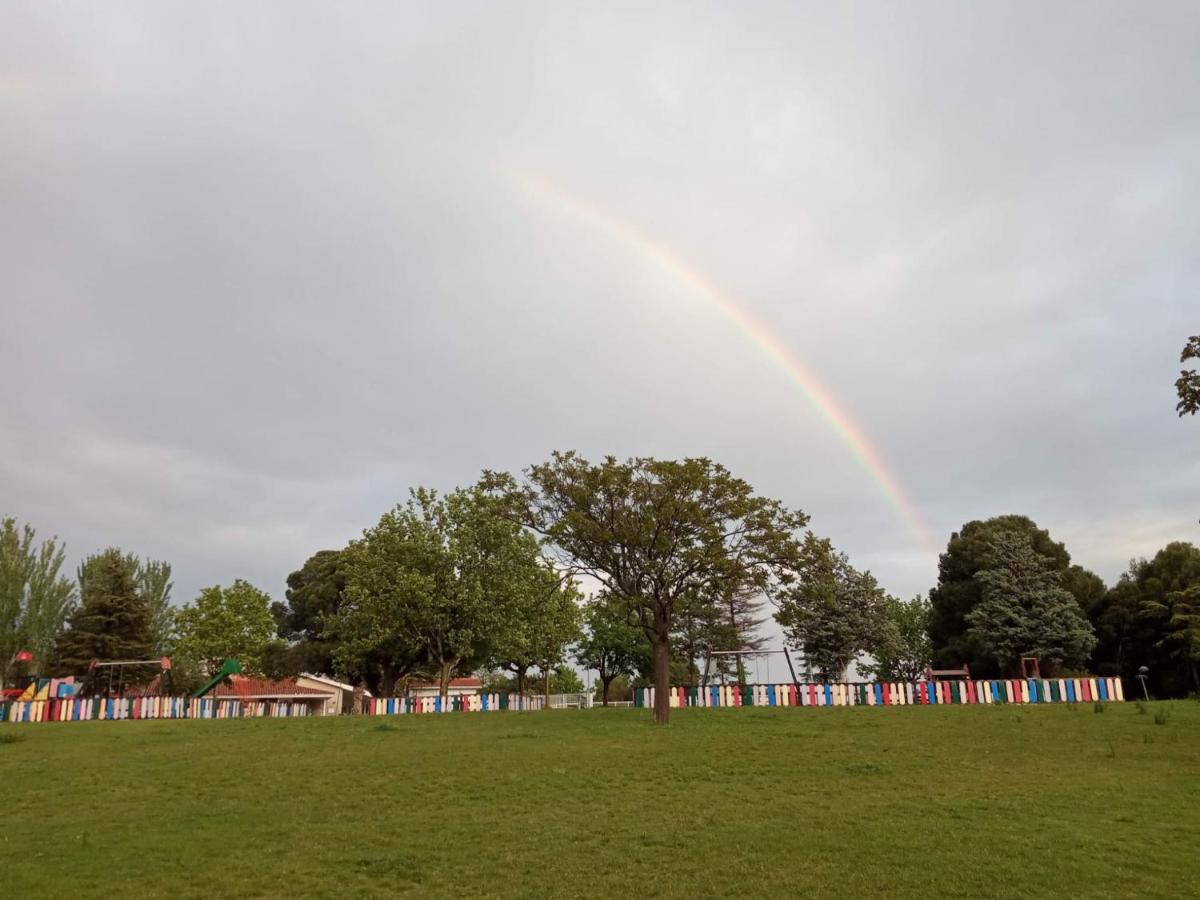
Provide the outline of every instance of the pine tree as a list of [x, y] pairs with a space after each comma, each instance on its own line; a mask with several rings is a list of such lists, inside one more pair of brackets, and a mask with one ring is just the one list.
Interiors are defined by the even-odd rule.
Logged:
[[981, 601], [965, 618], [970, 635], [1003, 671], [1016, 672], [1021, 656], [1036, 656], [1048, 671], [1061, 666], [1076, 667], [1085, 665], [1096, 644], [1095, 630], [1084, 616], [1074, 596], [1061, 585], [1061, 574], [1054, 562], [1036, 551], [1029, 535], [1022, 531], [999, 532], [991, 541], [986, 556], [986, 566], [974, 575], [980, 586]]
[[137, 565], [117, 549], [109, 549], [90, 558], [81, 569], [81, 603], [70, 617], [67, 630], [60, 635], [57, 647], [58, 666], [64, 674], [84, 675], [91, 660], [149, 659], [156, 650], [152, 631], [151, 610], [139, 591]]

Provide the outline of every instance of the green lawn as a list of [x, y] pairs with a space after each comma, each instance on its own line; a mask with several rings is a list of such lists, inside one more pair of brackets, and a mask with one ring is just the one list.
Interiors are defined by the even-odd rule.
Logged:
[[689, 710], [675, 713], [669, 729], [655, 729], [644, 710], [425, 715], [389, 718], [83, 723], [0, 725], [0, 780], [4, 791], [0, 891], [2, 897], [283, 896], [867, 896], [1194, 896], [1200, 884], [1200, 703], [1136, 706], [1006, 707]]

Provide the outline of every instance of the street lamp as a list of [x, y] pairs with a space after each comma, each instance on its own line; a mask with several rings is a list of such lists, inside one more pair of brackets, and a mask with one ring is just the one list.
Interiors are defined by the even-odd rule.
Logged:
[[1146, 676], [1149, 670], [1147, 666], [1144, 665], [1139, 667], [1138, 672], [1138, 677], [1141, 682], [1145, 699], [1149, 702], [1148, 692], [1146, 684]]

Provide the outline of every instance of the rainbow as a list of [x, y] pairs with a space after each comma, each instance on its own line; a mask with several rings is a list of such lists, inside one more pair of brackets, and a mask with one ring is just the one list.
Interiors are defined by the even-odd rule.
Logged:
[[652, 261], [675, 280], [706, 300], [763, 351], [768, 358], [797, 386], [850, 452], [902, 519], [931, 553], [937, 554], [937, 546], [916, 508], [878, 450], [848, 412], [800, 359], [758, 321], [712, 281], [668, 247], [638, 229], [538, 175], [509, 172], [523, 191], [611, 235]]

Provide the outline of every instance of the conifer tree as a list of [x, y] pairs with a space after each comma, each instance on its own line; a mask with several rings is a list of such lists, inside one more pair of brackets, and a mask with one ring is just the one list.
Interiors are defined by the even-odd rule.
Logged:
[[137, 564], [116, 548], [112, 548], [90, 558], [81, 568], [81, 603], [69, 618], [68, 628], [60, 635], [57, 645], [59, 668], [66, 674], [84, 675], [91, 660], [148, 659], [156, 652], [150, 608], [139, 590]]

